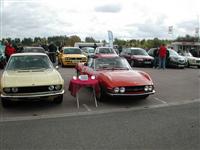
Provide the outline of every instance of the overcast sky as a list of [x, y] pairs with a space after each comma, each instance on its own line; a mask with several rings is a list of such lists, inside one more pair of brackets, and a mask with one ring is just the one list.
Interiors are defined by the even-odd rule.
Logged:
[[[107, 31], [112, 30], [114, 38], [127, 39], [135, 39], [152, 38], [156, 37], [161, 38], [174, 38], [178, 36], [183, 36], [186, 34], [195, 35], [195, 28], [197, 28], [199, 23], [198, 18], [200, 15], [200, 0], [0, 0], [1, 26], [1, 37], [11, 37], [13, 38], [18, 37], [22, 38], [27, 37], [43, 37], [59, 35], [64, 35], [68, 36], [73, 35], [78, 35], [83, 40], [87, 37], [93, 37], [97, 40], [108, 40]], [[173, 35], [168, 35], [168, 27], [173, 25]]]

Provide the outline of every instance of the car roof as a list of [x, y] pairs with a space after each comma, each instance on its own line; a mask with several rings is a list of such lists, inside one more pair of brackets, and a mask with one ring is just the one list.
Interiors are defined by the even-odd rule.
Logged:
[[103, 48], [107, 48], [114, 49], [112, 47], [108, 47], [104, 46], [105, 47], [97, 47], [98, 49]]
[[78, 47], [63, 47], [63, 49], [67, 48], [76, 49], [81, 49]]
[[46, 56], [48, 55], [44, 53], [40, 53], [37, 52], [33, 53], [16, 53], [11, 55], [14, 56], [22, 56], [33, 55], [31, 56], [36, 55]]
[[32, 49], [34, 48], [39, 49], [45, 49], [43, 47], [37, 46], [32, 46], [34, 47], [30, 46], [26, 46], [23, 48]]
[[134, 49], [132, 50], [137, 49], [142, 49], [143, 51], [143, 48], [137, 47], [132, 47], [128, 49]]

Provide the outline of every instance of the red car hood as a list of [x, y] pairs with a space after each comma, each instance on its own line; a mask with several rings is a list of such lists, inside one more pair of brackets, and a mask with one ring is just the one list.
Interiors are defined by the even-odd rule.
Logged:
[[113, 71], [103, 71], [99, 72], [97, 77], [99, 81], [105, 84], [109, 87], [127, 86], [135, 86], [148, 85], [153, 84], [151, 79], [149, 79], [137, 71], [130, 70], [130, 71], [115, 70]]
[[152, 59], [154, 58], [150, 56], [138, 55], [133, 55], [134, 58], [141, 59]]

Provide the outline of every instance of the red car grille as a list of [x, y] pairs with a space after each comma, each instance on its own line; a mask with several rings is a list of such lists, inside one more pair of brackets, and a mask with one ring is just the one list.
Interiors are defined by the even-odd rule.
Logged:
[[133, 86], [129, 87], [125, 87], [125, 91], [128, 92], [144, 92], [144, 86]]

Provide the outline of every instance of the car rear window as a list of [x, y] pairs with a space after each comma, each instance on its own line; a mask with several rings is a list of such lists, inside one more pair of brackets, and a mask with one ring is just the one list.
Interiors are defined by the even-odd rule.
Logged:
[[82, 53], [80, 49], [76, 48], [65, 48], [64, 50], [64, 54], [81, 54]]

